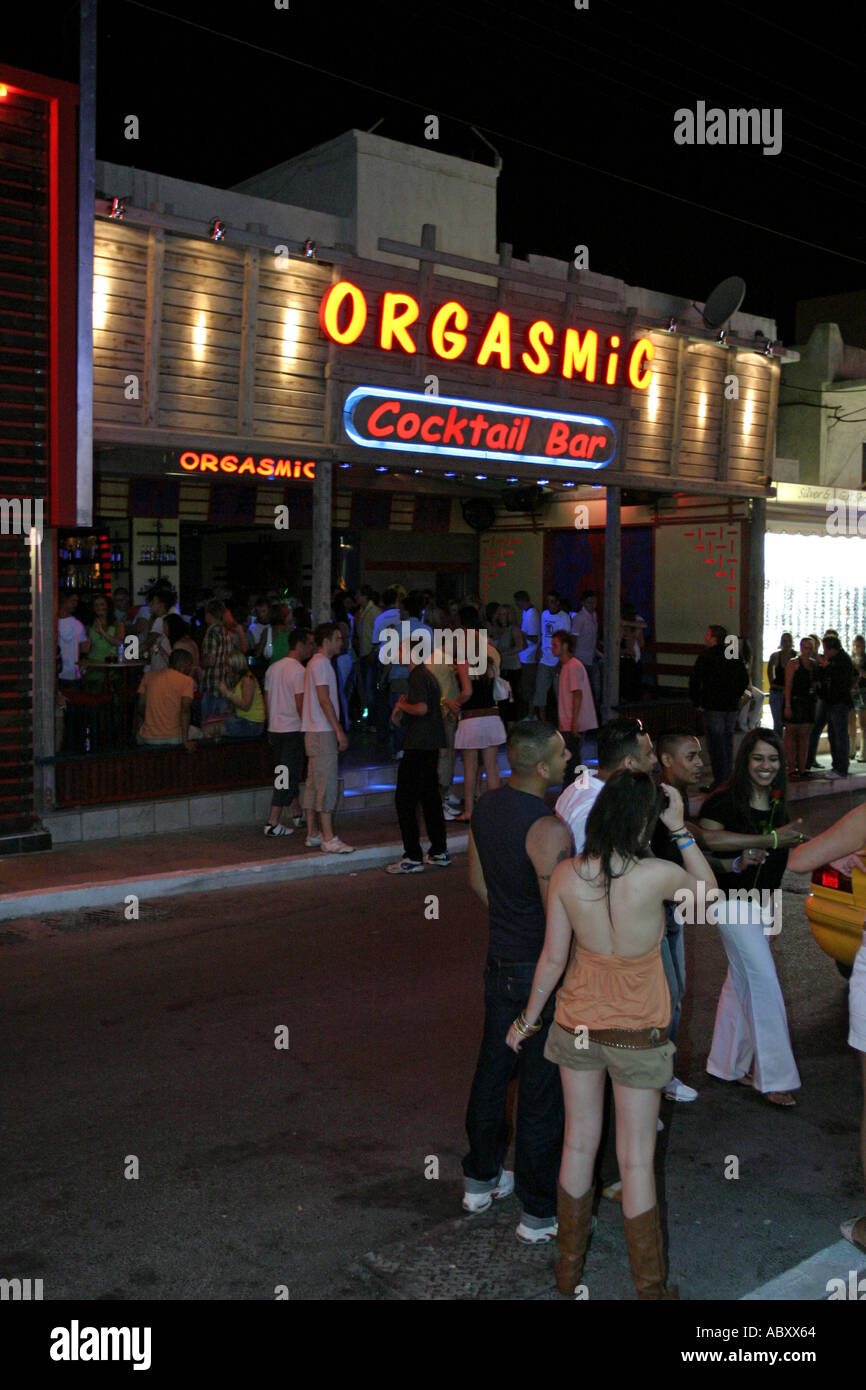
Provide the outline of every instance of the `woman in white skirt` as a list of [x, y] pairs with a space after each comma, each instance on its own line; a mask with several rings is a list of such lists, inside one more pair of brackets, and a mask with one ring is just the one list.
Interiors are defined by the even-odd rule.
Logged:
[[[797, 872], [808, 872], [829, 862], [847, 876], [866, 869], [866, 802], [847, 814], [816, 838], [792, 852], [788, 867]], [[855, 959], [849, 987], [849, 1045], [859, 1053], [864, 1099], [860, 1132], [860, 1157], [866, 1185], [866, 929]], [[862, 1252], [866, 1253], [866, 1215], [843, 1222], [841, 1234]]]
[[[466, 823], [470, 821], [474, 807], [479, 754], [489, 790], [499, 789], [501, 782], [498, 766], [498, 750], [506, 741], [506, 732], [494, 694], [493, 684], [499, 667], [498, 653], [490, 646], [485, 674], [471, 678], [472, 694], [463, 705], [455, 739], [455, 751], [461, 751], [464, 773], [464, 810], [462, 814], [445, 810], [446, 818]], [[466, 610], [461, 610], [461, 621]]]
[[[717, 923], [730, 965], [717, 1007], [712, 1047], [705, 1069], [713, 1076], [755, 1087], [772, 1105], [795, 1106], [794, 1092], [801, 1084], [790, 1042], [786, 1010], [771, 951], [775, 891], [780, 887], [790, 848], [804, 840], [799, 821], [791, 825], [785, 799], [787, 780], [783, 746], [775, 733], [759, 727], [744, 736], [730, 781], [705, 800], [699, 818], [704, 848], [722, 859], [722, 870], [716, 873], [718, 886], [726, 896], [706, 917]], [[732, 891], [758, 889], [750, 901], [731, 899]]]

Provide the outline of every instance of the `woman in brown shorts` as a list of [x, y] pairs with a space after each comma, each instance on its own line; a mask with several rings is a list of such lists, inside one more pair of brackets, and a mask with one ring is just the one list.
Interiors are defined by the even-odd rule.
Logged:
[[[547, 999], [565, 970], [544, 1055], [559, 1065], [567, 1114], [558, 1192], [557, 1285], [561, 1293], [573, 1293], [581, 1278], [591, 1223], [594, 1192], [592, 1179], [602, 1126], [606, 1074], [611, 1076], [616, 1114], [616, 1148], [623, 1185], [623, 1210], [627, 1246], [638, 1299], [677, 1299], [677, 1288], [667, 1286], [653, 1165], [660, 1094], [673, 1075], [674, 1044], [668, 1041], [670, 998], [660, 954], [665, 901], [685, 902], [684, 893], [696, 894], [698, 880], [715, 889], [715, 877], [683, 821], [683, 803], [678, 791], [664, 783], [660, 792], [648, 774], [623, 771], [609, 777], [588, 818], [584, 853], [557, 866], [550, 880], [546, 936], [528, 1004], [507, 1034], [508, 1045], [518, 1052], [523, 1039], [533, 1033]], [[645, 855], [659, 815], [680, 851], [684, 866]]]

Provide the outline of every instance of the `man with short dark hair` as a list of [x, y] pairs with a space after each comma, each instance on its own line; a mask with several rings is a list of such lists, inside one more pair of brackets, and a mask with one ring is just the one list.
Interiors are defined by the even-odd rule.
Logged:
[[[268, 739], [273, 751], [276, 773], [269, 818], [263, 832], [269, 836], [285, 836], [293, 833], [292, 828], [282, 822], [283, 808], [295, 805], [297, 809], [293, 819], [295, 828], [303, 827], [305, 819], [298, 803], [298, 794], [303, 773], [304, 755], [304, 735], [302, 731], [303, 698], [305, 682], [305, 664], [313, 654], [313, 634], [306, 628], [296, 628], [288, 635], [288, 656], [271, 663], [265, 674], [264, 688], [267, 716]], [[288, 781], [285, 787], [277, 786], [283, 773]]]
[[[342, 634], [336, 623], [326, 622], [318, 625], [312, 633], [316, 651], [306, 667], [301, 727], [304, 733], [308, 767], [303, 802], [307, 820], [306, 847], [321, 849], [325, 853], [347, 854], [355, 851], [335, 834], [333, 820], [338, 794], [338, 755], [348, 747], [348, 739], [338, 717], [339, 702], [335, 671], [332, 660], [342, 650]], [[321, 832], [318, 827], [318, 818], [321, 822]]]
[[[424, 871], [425, 864], [445, 868], [451, 863], [447, 852], [445, 820], [437, 776], [439, 753], [446, 743], [439, 683], [423, 662], [424, 653], [410, 649], [410, 671], [406, 692], [398, 695], [392, 715], [394, 723], [406, 719], [407, 725], [403, 755], [398, 771], [395, 801], [404, 850], [402, 859], [387, 867], [387, 873], [404, 875]], [[418, 819], [418, 807], [422, 810], [430, 845], [427, 853], [422, 855]]]
[[[535, 969], [545, 938], [545, 911], [550, 877], [556, 864], [571, 855], [568, 829], [549, 812], [544, 798], [549, 787], [560, 784], [569, 755], [561, 735], [541, 721], [523, 720], [513, 725], [506, 743], [511, 776], [508, 784], [481, 797], [473, 814], [469, 839], [469, 878], [471, 887], [489, 909], [489, 945], [485, 976], [485, 1012], [483, 1036], [469, 1100], [466, 1121], [470, 1149], [463, 1161], [465, 1211], [480, 1212], [515, 1189], [524, 1209], [516, 1236], [527, 1243], [547, 1242], [556, 1235], [557, 1183], [562, 1144], [563, 1106], [559, 1070], [544, 1058], [544, 1045], [553, 1015], [554, 994], [542, 1014], [540, 1028], [515, 1055], [506, 1044], [508, 1029], [529, 998]], [[508, 1087], [516, 1072], [518, 1079], [514, 1174], [503, 1169], [508, 1131], [506, 1112]]]
[[689, 682], [689, 694], [692, 701], [703, 714], [704, 729], [713, 773], [711, 791], [730, 779], [733, 766], [733, 739], [738, 712], [750, 684], [748, 671], [739, 653], [739, 643], [736, 637], [730, 638], [723, 625], [713, 624], [708, 627], [705, 636], [705, 649], [697, 656]]
[[372, 720], [377, 677], [377, 652], [373, 642], [373, 626], [381, 611], [373, 599], [373, 591], [369, 585], [361, 585], [357, 592], [358, 606], [355, 613], [353, 640], [359, 659], [360, 685], [362, 705], [362, 715]]
[[657, 762], [651, 739], [640, 720], [632, 718], [616, 718], [601, 726], [597, 736], [597, 775], [592, 776], [586, 768], [581, 768], [577, 779], [560, 794], [555, 807], [556, 813], [570, 829], [574, 842], [575, 854], [581, 854], [584, 848], [587, 818], [606, 780], [616, 771], [623, 769], [635, 772], [652, 772]]
[[568, 630], [560, 630], [553, 634], [552, 649], [559, 662], [557, 689], [558, 715], [558, 728], [571, 755], [571, 759], [566, 769], [563, 789], [571, 784], [580, 765], [582, 732], [597, 728], [598, 722], [588, 675], [583, 663], [574, 656], [575, 638]]
[[167, 668], [145, 671], [138, 692], [138, 709], [143, 718], [137, 741], [142, 745], [153, 747], [183, 746], [189, 753], [195, 751], [195, 743], [190, 740], [190, 714], [195, 689], [191, 674], [193, 663], [191, 652], [178, 648], [170, 654]]
[[823, 657], [819, 660], [821, 689], [827, 720], [832, 766], [826, 777], [832, 780], [846, 779], [848, 775], [850, 758], [849, 729], [849, 716], [853, 706], [852, 690], [855, 680], [855, 669], [849, 654], [842, 649], [838, 636], [828, 632], [823, 638]]
[[519, 653], [520, 671], [520, 689], [514, 692], [518, 697], [521, 716], [531, 715], [536, 681], [539, 650], [540, 616], [533, 604], [527, 591], [520, 589], [512, 597], [521, 614], [521, 630], [524, 640], [524, 646]]
[[[657, 751], [661, 781], [673, 787], [680, 793], [683, 803], [683, 824], [691, 830], [695, 839], [701, 838], [696, 826], [690, 825], [689, 794], [694, 792], [700, 782], [703, 766], [700, 741], [696, 734], [672, 729], [662, 734], [658, 741]], [[661, 954], [671, 998], [670, 1040], [676, 1042], [686, 984], [685, 958], [682, 922], [678, 922], [674, 902], [665, 902], [665, 935], [661, 944]], [[670, 831], [659, 818], [651, 842], [654, 856], [682, 865], [682, 856]], [[699, 1093], [674, 1076], [662, 1092], [667, 1099], [680, 1102], [694, 1102]]]
[[552, 642], [554, 632], [563, 629], [566, 625], [567, 616], [563, 612], [560, 596], [556, 590], [551, 590], [547, 595], [547, 607], [542, 613], [540, 623], [540, 647], [533, 700], [534, 713], [537, 718], [543, 720], [546, 716], [547, 697], [553, 683], [559, 660], [553, 653]]
[[200, 649], [202, 673], [201, 685], [202, 693], [202, 720], [224, 713], [230, 704], [220, 693], [220, 685], [228, 681], [229, 670], [228, 665], [229, 643], [224, 623], [225, 605], [221, 600], [213, 598], [206, 602], [204, 610], [205, 630]]
[[594, 590], [586, 589], [579, 595], [578, 608], [572, 617], [570, 631], [576, 637], [574, 655], [584, 666], [587, 671], [595, 704], [600, 706], [600, 684], [599, 680], [597, 596]]

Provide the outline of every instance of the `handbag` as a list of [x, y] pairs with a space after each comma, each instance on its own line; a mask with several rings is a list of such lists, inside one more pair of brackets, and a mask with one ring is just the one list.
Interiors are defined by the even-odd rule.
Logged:
[[493, 677], [493, 697], [496, 702], [508, 701], [512, 701], [512, 691], [510, 683], [502, 675]]

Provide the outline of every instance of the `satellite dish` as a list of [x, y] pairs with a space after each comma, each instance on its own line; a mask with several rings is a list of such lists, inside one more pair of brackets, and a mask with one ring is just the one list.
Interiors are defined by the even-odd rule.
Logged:
[[493, 525], [496, 515], [496, 508], [492, 501], [487, 498], [473, 497], [461, 500], [461, 509], [464, 521], [473, 529], [479, 531], [489, 530]]
[[713, 289], [706, 301], [702, 314], [703, 323], [709, 329], [714, 330], [719, 329], [726, 325], [742, 304], [746, 291], [745, 281], [740, 276], [733, 276], [724, 280]]

